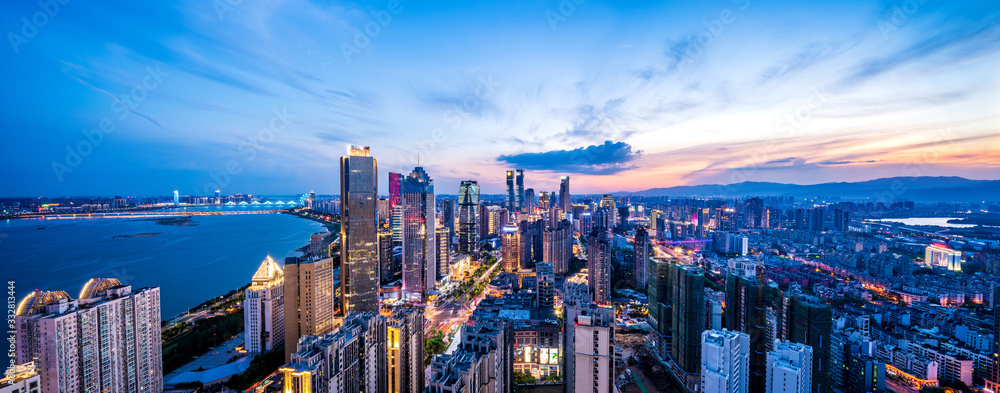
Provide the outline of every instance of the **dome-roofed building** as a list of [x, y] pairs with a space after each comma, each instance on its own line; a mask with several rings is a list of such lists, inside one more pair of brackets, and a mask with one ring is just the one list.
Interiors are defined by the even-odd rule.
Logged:
[[55, 304], [62, 300], [70, 301], [68, 293], [64, 291], [44, 291], [36, 289], [25, 297], [18, 306], [16, 312], [16, 316], [30, 316], [45, 313], [47, 305]]
[[122, 284], [117, 278], [103, 278], [93, 277], [83, 287], [80, 294], [79, 299], [95, 299], [105, 297], [107, 293], [107, 290], [122, 286]]

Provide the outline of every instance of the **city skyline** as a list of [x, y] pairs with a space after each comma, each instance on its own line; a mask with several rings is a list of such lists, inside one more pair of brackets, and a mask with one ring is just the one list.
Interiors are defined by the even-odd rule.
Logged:
[[310, 189], [336, 195], [337, 177], [326, 169], [349, 143], [371, 145], [391, 171], [405, 173], [418, 164], [434, 175], [440, 190], [457, 190], [460, 180], [479, 180], [483, 194], [501, 194], [505, 168], [524, 168], [536, 189], [555, 189], [561, 175], [574, 176], [574, 191], [580, 194], [638, 190], [666, 186], [777, 180], [802, 184], [911, 175], [993, 178], [1000, 164], [998, 122], [991, 103], [996, 102], [1000, 33], [994, 24], [999, 11], [986, 3], [889, 3], [857, 2], [829, 5], [736, 1], [682, 6], [560, 2], [477, 6], [398, 4], [318, 4], [300, 1], [218, 8], [194, 2], [175, 5], [125, 4], [108, 11], [65, 5], [38, 27], [31, 17], [42, 10], [34, 3], [4, 4], [0, 25], [7, 26], [9, 48], [1, 51], [10, 69], [5, 84], [18, 93], [4, 99], [10, 129], [3, 153], [14, 173], [4, 188], [12, 195], [156, 194], [177, 188], [183, 194], [235, 193], [280, 194]]

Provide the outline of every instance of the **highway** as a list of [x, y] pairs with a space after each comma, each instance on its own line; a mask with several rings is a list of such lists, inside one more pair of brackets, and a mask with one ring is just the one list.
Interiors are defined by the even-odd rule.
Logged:
[[205, 216], [222, 215], [240, 215], [263, 214], [278, 214], [283, 212], [280, 210], [234, 210], [232, 211], [200, 211], [178, 212], [125, 212], [83, 213], [54, 214], [36, 215], [23, 215], [18, 218], [70, 219], [85, 218], [148, 218], [171, 217]]

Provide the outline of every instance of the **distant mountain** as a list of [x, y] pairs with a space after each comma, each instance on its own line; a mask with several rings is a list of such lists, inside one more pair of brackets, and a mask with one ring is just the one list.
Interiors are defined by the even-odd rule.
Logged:
[[630, 195], [649, 196], [704, 197], [783, 196], [799, 197], [838, 196], [844, 199], [870, 199], [890, 201], [896, 199], [919, 201], [1000, 201], [1000, 180], [972, 180], [959, 177], [925, 177], [900, 177], [884, 178], [860, 182], [843, 182], [803, 185], [768, 182], [746, 182], [724, 185], [719, 184], [657, 188], [634, 192], [618, 192], [613, 194], [620, 196]]

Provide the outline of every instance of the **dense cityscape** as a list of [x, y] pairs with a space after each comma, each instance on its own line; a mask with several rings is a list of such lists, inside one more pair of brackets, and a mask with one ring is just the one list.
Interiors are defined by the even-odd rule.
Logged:
[[1000, 4], [997, 0], [679, 1], [540, 0], [514, 1], [292, 0], [130, 1], [0, 0], [0, 86], [0, 163], [0, 264], [8, 292], [1, 393], [1000, 393]]
[[[483, 195], [477, 180], [462, 181], [456, 194], [443, 194], [422, 166], [409, 173], [379, 173], [377, 160], [368, 147], [352, 146], [340, 162], [341, 195], [325, 196], [309, 193], [287, 200], [241, 195], [87, 198], [45, 200], [2, 199], [8, 219], [189, 219], [202, 214], [285, 214], [323, 222], [326, 230], [311, 235], [299, 254], [279, 261], [266, 254], [246, 285], [175, 316], [160, 314], [160, 287], [135, 288], [116, 278], [91, 278], [74, 299], [71, 288], [36, 289], [16, 303], [11, 363], [1, 391], [79, 391], [416, 392], [439, 393], [524, 391], [607, 392], [922, 392], [940, 389], [996, 391], [1000, 290], [1000, 202], [917, 202], [903, 199], [852, 201], [833, 196], [806, 198], [783, 196], [713, 198], [626, 195], [573, 195], [569, 175], [548, 191], [531, 187], [530, 171], [506, 170], [506, 195]], [[377, 188], [379, 175], [389, 178], [388, 195]]]

